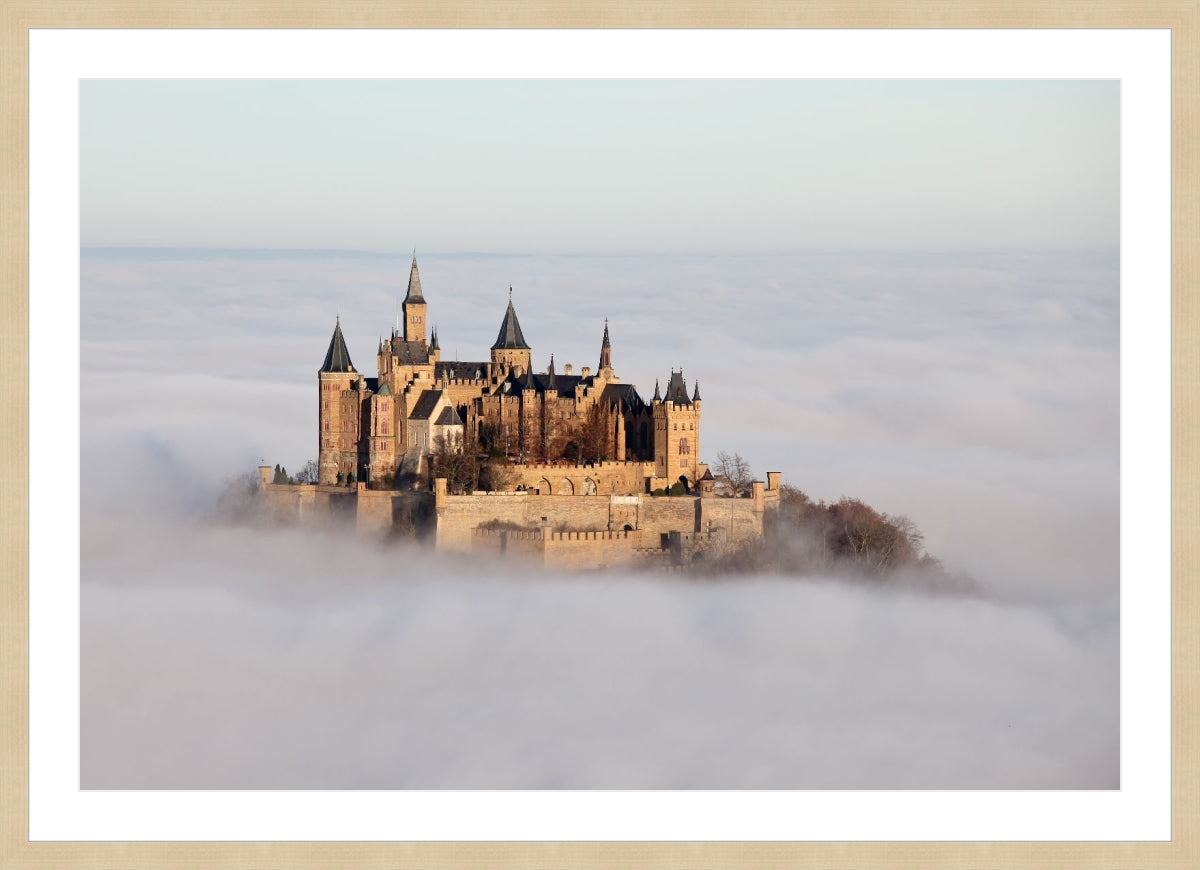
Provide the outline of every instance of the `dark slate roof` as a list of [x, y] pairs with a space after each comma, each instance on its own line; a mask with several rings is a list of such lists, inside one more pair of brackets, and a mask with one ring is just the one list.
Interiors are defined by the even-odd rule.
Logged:
[[508, 304], [496, 342], [492, 345], [492, 349], [530, 349], [530, 346], [526, 343], [513, 306], [510, 295]]
[[340, 327], [340, 319], [335, 322], [335, 329], [320, 372], [355, 372]]
[[551, 375], [546, 373], [538, 374], [528, 372], [519, 378], [510, 375], [509, 381], [512, 385], [508, 391], [510, 393], [532, 388], [538, 392], [544, 392], [548, 389], [556, 389], [560, 395], [569, 396], [574, 394], [576, 386], [580, 384], [583, 380], [582, 376], [557, 374]]
[[365, 386], [368, 391], [374, 392], [378, 389], [379, 383], [379, 378], [365, 378]]
[[432, 330], [432, 334], [429, 348], [432, 351], [439, 350], [440, 348], [436, 327]]
[[441, 380], [447, 373], [451, 379], [467, 380], [486, 377], [490, 363], [478, 362], [466, 362], [455, 361], [451, 362], [438, 362], [435, 366], [435, 378]]
[[405, 303], [425, 303], [422, 293], [422, 291], [416, 257], [414, 256], [412, 262]]
[[622, 404], [627, 407], [637, 408], [643, 406], [644, 402], [632, 384], [607, 384], [601, 394], [601, 401], [610, 404]]
[[678, 372], [672, 371], [664, 399], [664, 401], [670, 401], [676, 404], [685, 405], [690, 405], [691, 401], [686, 390], [686, 384], [681, 371]]
[[461, 419], [453, 406], [446, 406], [443, 410], [435, 422], [435, 425], [443, 426], [446, 425], [463, 425]]
[[429, 354], [426, 345], [420, 341], [406, 341], [401, 338], [397, 337], [390, 340], [392, 354], [397, 357], [399, 365], [425, 365], [429, 363]]
[[703, 481], [716, 480], [712, 474], [711, 469], [706, 469], [705, 474], [699, 479]]
[[430, 419], [438, 403], [443, 395], [443, 390], [428, 389], [422, 392], [410, 416], [410, 419], [423, 420]]
[[695, 383], [692, 399], [692, 402], [701, 401], [698, 385], [698, 379]]

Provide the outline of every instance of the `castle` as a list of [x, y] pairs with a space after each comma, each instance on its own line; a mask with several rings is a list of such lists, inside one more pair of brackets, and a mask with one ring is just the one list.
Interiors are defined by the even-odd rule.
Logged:
[[[395, 528], [400, 515], [421, 536], [432, 537], [439, 549], [521, 552], [548, 563], [584, 567], [666, 559], [673, 564], [700, 558], [713, 549], [761, 535], [763, 512], [778, 506], [779, 473], [752, 485], [746, 498], [718, 499], [713, 474], [700, 459], [701, 398], [697, 382], [690, 393], [682, 372], [671, 370], [663, 392], [658, 381], [650, 402], [616, 375], [608, 324], [605, 320], [597, 369], [556, 371], [552, 354], [545, 372], [534, 372], [531, 352], [512, 302], [512, 289], [487, 362], [443, 361], [436, 329], [427, 333], [428, 309], [414, 255], [402, 308], [402, 320], [377, 347], [377, 376], [367, 377], [354, 368], [338, 318], [318, 375], [318, 471], [316, 485], [286, 486], [271, 483], [267, 465], [260, 468], [260, 491], [276, 515], [301, 516], [352, 510], [359, 530]], [[474, 491], [479, 478], [460, 480], [444, 472], [454, 455], [488, 456], [494, 473], [485, 492]]]

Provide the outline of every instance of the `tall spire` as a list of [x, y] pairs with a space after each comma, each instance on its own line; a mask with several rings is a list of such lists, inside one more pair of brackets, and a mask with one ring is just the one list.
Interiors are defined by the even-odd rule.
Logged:
[[604, 372], [606, 375], [611, 376], [612, 365], [611, 360], [611, 344], [609, 335], [608, 322], [607, 317], [605, 321], [599, 365], [599, 371]]
[[492, 346], [491, 350], [504, 349], [530, 349], [523, 336], [511, 299], [512, 289], [510, 285], [508, 304], [496, 342]]
[[433, 351], [440, 350], [440, 347], [438, 339], [436, 325], [432, 331], [432, 335], [430, 345], [430, 350]]
[[338, 372], [351, 373], [355, 372], [340, 327], [340, 312], [335, 321], [335, 328], [323, 363], [320, 372]]
[[694, 390], [693, 394], [692, 401], [695, 402], [701, 401], [698, 385], [698, 378], [694, 386]]
[[424, 304], [425, 302], [423, 296], [417, 262], [414, 249], [407, 292], [404, 302]]
[[548, 375], [547, 389], [556, 389], [555, 375], [554, 358], [552, 353], [550, 359]]
[[658, 379], [656, 379], [656, 383], [654, 395], [652, 401], [657, 402], [661, 402], [661, 397], [659, 383]]

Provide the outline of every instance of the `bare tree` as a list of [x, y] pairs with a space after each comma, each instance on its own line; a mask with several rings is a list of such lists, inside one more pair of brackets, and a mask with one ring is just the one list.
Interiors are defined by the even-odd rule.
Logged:
[[717, 461], [710, 468], [715, 478], [722, 483], [727, 495], [737, 497], [742, 495], [749, 490], [754, 478], [753, 472], [748, 462], [739, 454], [722, 451], [717, 454]]
[[238, 521], [250, 518], [254, 513], [258, 503], [258, 476], [252, 472], [245, 472], [226, 479], [223, 490], [218, 499], [216, 513], [219, 518], [229, 521]]
[[518, 480], [518, 476], [506, 458], [492, 458], [483, 463], [479, 469], [479, 486], [481, 490], [492, 491], [509, 491], [515, 486]]
[[296, 484], [315, 484], [318, 480], [318, 466], [315, 460], [310, 459], [306, 462], [301, 471], [296, 474], [293, 479]]
[[436, 437], [432, 454], [434, 477], [443, 477], [447, 479], [447, 490], [454, 494], [460, 494], [469, 489], [474, 490], [478, 481], [479, 465], [474, 445], [465, 446], [462, 436], [456, 432]]

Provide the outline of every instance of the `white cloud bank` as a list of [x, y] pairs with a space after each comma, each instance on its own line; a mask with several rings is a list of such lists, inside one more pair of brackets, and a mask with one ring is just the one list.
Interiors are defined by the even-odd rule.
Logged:
[[855, 497], [917, 521], [932, 551], [979, 582], [983, 598], [955, 599], [762, 579], [699, 585], [618, 578], [506, 579], [402, 550], [380, 554], [352, 539], [209, 529], [194, 519], [210, 509], [225, 477], [265, 461], [296, 469], [315, 454], [315, 375], [338, 309], [356, 365], [372, 374], [375, 339], [389, 329], [408, 258], [248, 258], [226, 255], [208, 259], [83, 258], [82, 271], [83, 782], [85, 787], [1116, 787], [1118, 783], [1118, 301], [1116, 257], [1075, 255], [711, 257], [421, 257], [423, 283], [446, 358], [487, 359], [510, 284], [535, 361], [595, 365], [604, 316], [610, 318], [617, 371], [648, 395], [673, 364], [700, 381], [705, 402], [702, 459], [730, 449], [819, 498]]
[[762, 578], [709, 582], [603, 575], [523, 579], [404, 548], [380, 549], [345, 536], [146, 522], [134, 537], [94, 519], [84, 540], [82, 667], [82, 783], [84, 788], [1114, 788], [1118, 786], [1116, 611], [1091, 605], [1041, 607], [873, 590], [833, 583]]

